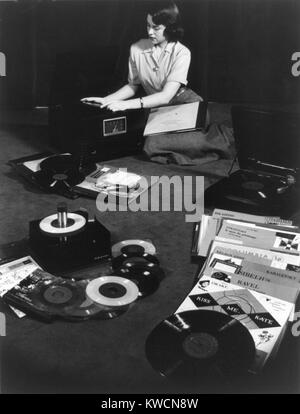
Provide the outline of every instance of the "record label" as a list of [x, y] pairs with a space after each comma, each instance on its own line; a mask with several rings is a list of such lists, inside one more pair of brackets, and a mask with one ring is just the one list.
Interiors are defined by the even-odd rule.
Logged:
[[66, 307], [75, 306], [79, 306], [85, 299], [85, 292], [79, 285], [74, 282], [63, 280], [64, 281], [53, 282], [49, 284], [46, 284], [42, 282], [39, 283], [34, 290], [32, 298], [34, 304], [41, 310], [45, 310], [50, 313], [57, 316], [62, 316], [63, 312]]
[[183, 342], [183, 348], [186, 354], [194, 358], [203, 359], [209, 358], [213, 356], [217, 353], [218, 349], [218, 342], [215, 337], [207, 333], [193, 333], [187, 336]]
[[43, 295], [45, 299], [48, 303], [55, 304], [65, 304], [69, 302], [72, 298], [73, 295], [71, 290], [70, 289], [63, 286], [57, 286], [53, 285], [55, 286], [51, 286], [44, 291]]
[[87, 297], [97, 304], [110, 307], [119, 307], [126, 306], [134, 302], [138, 298], [139, 292], [137, 285], [128, 279], [116, 276], [103, 276], [93, 280], [87, 285], [86, 289], [86, 293]]

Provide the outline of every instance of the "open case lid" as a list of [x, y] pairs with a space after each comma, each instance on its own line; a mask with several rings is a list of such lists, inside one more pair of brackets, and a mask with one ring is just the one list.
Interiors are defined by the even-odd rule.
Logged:
[[295, 170], [300, 167], [300, 113], [266, 109], [261, 109], [239, 106], [232, 106], [232, 118], [235, 138], [238, 154], [238, 160], [241, 168], [254, 170], [259, 169], [266, 169], [261, 163], [269, 164], [280, 167]]

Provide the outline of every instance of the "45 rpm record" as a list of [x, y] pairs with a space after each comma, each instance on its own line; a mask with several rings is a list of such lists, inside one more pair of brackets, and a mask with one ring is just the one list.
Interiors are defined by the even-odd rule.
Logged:
[[74, 321], [82, 321], [90, 319], [102, 319], [100, 320], [108, 319], [112, 319], [121, 315], [127, 311], [126, 307], [122, 308], [115, 308], [98, 305], [94, 302], [88, 298], [86, 298], [83, 303], [75, 307], [67, 307], [64, 311], [63, 318], [67, 320]]
[[156, 250], [154, 245], [150, 242], [148, 241], [131, 239], [129, 240], [125, 240], [117, 243], [112, 246], [112, 256], [115, 257], [120, 255], [124, 253], [129, 255], [129, 253], [132, 257], [140, 254], [147, 253], [152, 255], [156, 255]]
[[61, 281], [57, 281], [47, 284], [41, 283], [37, 288], [33, 296], [33, 303], [37, 306], [42, 310], [44, 309], [56, 315], [62, 315], [66, 307], [77, 306], [81, 304], [85, 299], [85, 292], [79, 285], [71, 281], [63, 280]]
[[[80, 305], [74, 306], [64, 308], [64, 313], [63, 318], [67, 320], [78, 322], [90, 319], [101, 319], [101, 320], [114, 318], [126, 312], [126, 307], [122, 308], [116, 309], [109, 307], [98, 305], [86, 296], [85, 299]], [[78, 282], [78, 283], [85, 291], [87, 286], [89, 282], [87, 280]]]
[[118, 308], [126, 306], [131, 304], [138, 298], [139, 292], [138, 288], [135, 283], [134, 283], [128, 279], [116, 276], [103, 276], [93, 280], [87, 285], [86, 290], [86, 294], [88, 298], [96, 304], [113, 308]]
[[118, 269], [120, 267], [124, 265], [128, 262], [145, 263], [149, 263], [147, 262], [153, 263], [157, 265], [159, 265], [159, 261], [156, 256], [144, 252], [142, 253], [123, 253], [120, 255], [112, 259], [112, 265], [114, 269]]
[[249, 330], [238, 321], [225, 314], [215, 311], [195, 310], [171, 315], [155, 327], [146, 340], [146, 356], [152, 367], [162, 375], [180, 381], [190, 381], [229, 380], [240, 374], [244, 373], [250, 368], [255, 356], [255, 345]]
[[56, 156], [51, 156], [44, 160], [40, 164], [40, 170], [35, 174], [35, 178], [38, 183], [43, 187], [48, 189], [52, 191], [61, 190], [70, 190], [74, 186], [79, 183], [83, 181], [85, 177], [79, 170], [80, 163], [78, 159], [71, 155], [54, 155]]
[[138, 286], [139, 292], [139, 297], [145, 297], [153, 293], [159, 288], [160, 282], [164, 276], [164, 274], [161, 268], [155, 264], [150, 262], [144, 263], [137, 262], [133, 259], [129, 259], [120, 268], [114, 271], [114, 273], [120, 276], [125, 277], [131, 280]]
[[39, 226], [42, 231], [50, 235], [57, 236], [62, 236], [77, 232], [81, 230], [85, 227], [86, 223], [86, 218], [79, 214], [73, 213], [68, 213], [67, 216], [68, 217], [67, 222], [67, 227], [58, 227], [57, 213], [46, 217], [40, 221]]

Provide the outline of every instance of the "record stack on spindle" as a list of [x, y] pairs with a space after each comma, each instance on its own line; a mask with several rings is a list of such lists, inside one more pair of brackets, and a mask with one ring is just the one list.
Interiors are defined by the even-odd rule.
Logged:
[[139, 297], [142, 298], [152, 294], [157, 290], [161, 282], [164, 277], [164, 273], [160, 265], [159, 261], [156, 255], [156, 248], [150, 241], [144, 240], [129, 240], [124, 240], [112, 246], [112, 265], [114, 270], [114, 274], [131, 280], [137, 284], [139, 291]]

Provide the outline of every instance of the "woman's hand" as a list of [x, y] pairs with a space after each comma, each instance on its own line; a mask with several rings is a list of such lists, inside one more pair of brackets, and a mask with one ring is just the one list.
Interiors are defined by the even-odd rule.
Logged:
[[130, 109], [130, 101], [116, 101], [109, 103], [106, 105], [104, 106], [108, 107], [106, 108], [114, 112], [119, 111], [124, 111], [128, 109]]
[[81, 101], [82, 103], [95, 106], [100, 106], [101, 108], [108, 104], [108, 102], [107, 98], [103, 97], [85, 97], [87, 98], [82, 98]]

